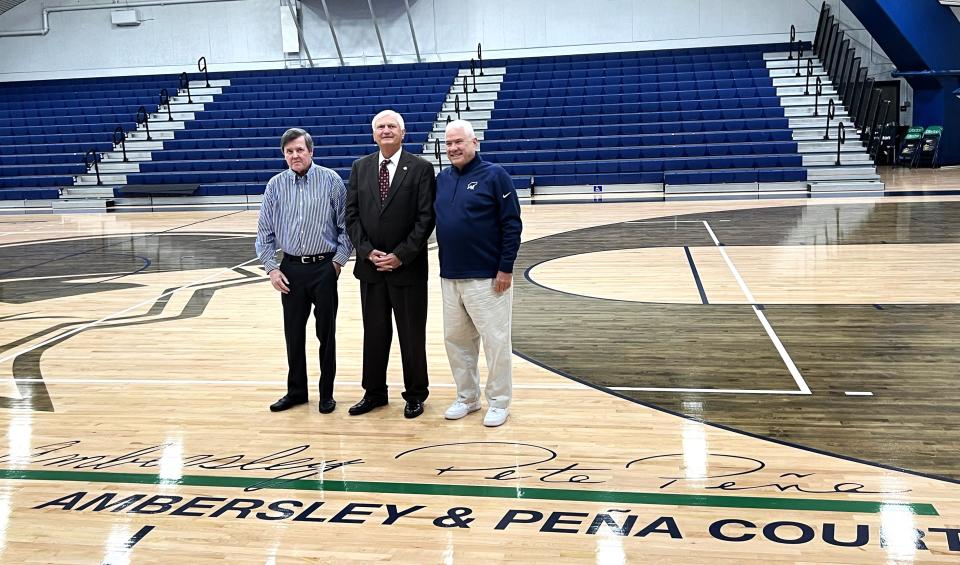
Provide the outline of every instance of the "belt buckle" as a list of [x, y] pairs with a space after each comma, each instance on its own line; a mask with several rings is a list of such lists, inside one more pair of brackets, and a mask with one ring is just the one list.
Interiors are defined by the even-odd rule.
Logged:
[[303, 264], [313, 263], [313, 257], [311, 256], [302, 256], [300, 258], [300, 262]]

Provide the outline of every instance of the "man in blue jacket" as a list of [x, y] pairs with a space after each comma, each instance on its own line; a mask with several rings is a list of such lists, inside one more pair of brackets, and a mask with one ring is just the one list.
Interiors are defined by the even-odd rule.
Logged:
[[512, 271], [519, 247], [522, 227], [518, 198], [510, 176], [502, 166], [484, 161], [478, 153], [479, 143], [471, 123], [457, 119], [446, 126], [445, 137], [447, 155], [452, 166], [442, 171], [437, 178], [436, 215], [436, 234], [439, 250], [445, 345], [452, 373], [457, 386], [457, 400], [445, 411], [445, 418], [453, 420], [462, 418], [481, 408], [478, 362], [479, 346], [482, 339], [488, 370], [485, 392], [488, 408], [483, 423], [487, 426], [499, 426], [507, 420], [512, 394], [512, 347], [511, 330], [512, 308]]

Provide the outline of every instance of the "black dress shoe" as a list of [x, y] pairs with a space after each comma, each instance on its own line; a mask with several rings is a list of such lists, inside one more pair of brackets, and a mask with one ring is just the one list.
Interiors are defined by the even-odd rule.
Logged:
[[386, 399], [377, 400], [364, 397], [356, 404], [349, 408], [348, 413], [351, 415], [361, 415], [367, 413], [376, 408], [384, 406], [388, 403]]
[[299, 400], [288, 396], [284, 396], [270, 406], [270, 410], [273, 412], [277, 412], [284, 411], [298, 405], [306, 403], [307, 399]]
[[319, 404], [319, 412], [322, 414], [328, 414], [333, 412], [336, 406], [336, 401], [333, 399], [329, 399], [325, 400], [321, 400]]
[[413, 400], [411, 401], [407, 401], [404, 410], [404, 417], [410, 419], [415, 418], [423, 413], [424, 406], [423, 401]]

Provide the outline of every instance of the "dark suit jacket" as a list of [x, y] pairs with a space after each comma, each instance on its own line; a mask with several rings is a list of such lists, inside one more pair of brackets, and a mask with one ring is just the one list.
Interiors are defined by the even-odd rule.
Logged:
[[[436, 181], [433, 166], [427, 161], [407, 151], [402, 151], [387, 198], [381, 207], [379, 188], [379, 152], [360, 158], [353, 163], [347, 192], [346, 209], [347, 230], [356, 250], [354, 275], [363, 282], [388, 282], [392, 284], [405, 285], [427, 280], [428, 266], [426, 249], [428, 239], [435, 226], [434, 203], [436, 188]], [[379, 272], [367, 258], [373, 249], [395, 254], [403, 264], [393, 272]]]

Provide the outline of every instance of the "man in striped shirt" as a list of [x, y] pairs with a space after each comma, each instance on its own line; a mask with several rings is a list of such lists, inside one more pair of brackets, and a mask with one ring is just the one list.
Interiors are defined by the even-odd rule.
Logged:
[[[345, 225], [345, 184], [336, 172], [313, 163], [313, 140], [305, 130], [293, 128], [285, 132], [281, 139], [281, 148], [289, 168], [273, 177], [267, 184], [259, 216], [256, 250], [274, 288], [281, 293], [288, 367], [287, 394], [270, 406], [271, 412], [283, 411], [308, 401], [308, 383], [305, 352], [306, 326], [312, 305], [316, 324], [321, 372], [319, 386], [319, 409], [321, 413], [331, 413], [336, 407], [333, 390], [336, 367], [335, 340], [335, 324], [338, 305], [337, 278], [353, 250]], [[278, 249], [284, 253], [279, 265], [275, 257]]]

